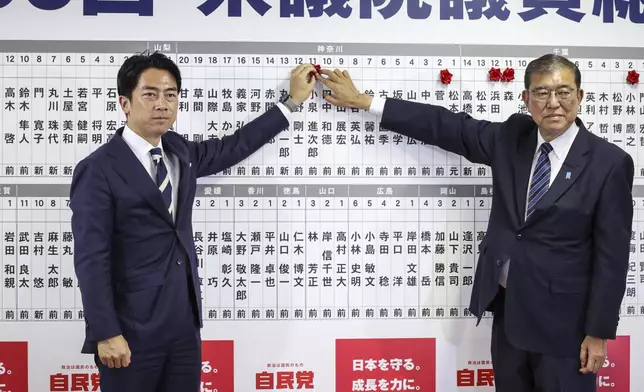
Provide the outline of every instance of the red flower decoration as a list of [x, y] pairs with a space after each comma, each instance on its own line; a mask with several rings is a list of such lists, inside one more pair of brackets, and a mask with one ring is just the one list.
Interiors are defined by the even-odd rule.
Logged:
[[514, 69], [512, 68], [507, 68], [503, 71], [502, 78], [503, 80], [507, 82], [514, 80]]
[[636, 84], [639, 83], [639, 74], [634, 70], [630, 70], [632, 71], [629, 71], [626, 79], [628, 83], [632, 84]]
[[488, 76], [490, 81], [497, 81], [501, 80], [502, 76], [501, 70], [498, 68], [496, 68], [492, 67], [489, 71]]
[[453, 76], [447, 69], [445, 69], [440, 71], [440, 79], [443, 84], [450, 84]]
[[[313, 66], [316, 70], [319, 73], [321, 69], [321, 66], [316, 64], [313, 64]], [[311, 71], [308, 76], [311, 77], [313, 77], [315, 74], [315, 72]]]

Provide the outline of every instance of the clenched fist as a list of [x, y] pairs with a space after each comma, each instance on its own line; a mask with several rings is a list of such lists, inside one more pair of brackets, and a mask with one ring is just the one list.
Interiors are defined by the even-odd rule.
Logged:
[[106, 365], [110, 368], [117, 368], [126, 367], [130, 364], [131, 356], [131, 352], [127, 342], [123, 336], [120, 335], [103, 341], [98, 343], [98, 355], [102, 363]]

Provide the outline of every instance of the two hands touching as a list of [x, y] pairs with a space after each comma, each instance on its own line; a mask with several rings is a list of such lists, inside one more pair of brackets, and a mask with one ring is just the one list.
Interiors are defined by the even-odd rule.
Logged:
[[292, 70], [290, 81], [290, 95], [293, 101], [298, 105], [304, 102], [310, 95], [317, 81], [330, 90], [332, 94], [323, 96], [326, 101], [336, 106], [368, 110], [371, 104], [371, 96], [360, 92], [355, 86], [347, 70], [346, 71], [321, 69], [311, 64], [303, 64]]

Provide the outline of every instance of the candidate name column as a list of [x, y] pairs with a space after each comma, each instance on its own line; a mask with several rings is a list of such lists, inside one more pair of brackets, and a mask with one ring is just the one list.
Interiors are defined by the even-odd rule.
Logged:
[[632, 192], [634, 212], [632, 224], [632, 234], [630, 246], [630, 258], [629, 269], [627, 279], [627, 286], [625, 295], [623, 299], [623, 306], [627, 308], [622, 310], [621, 314], [632, 316], [640, 316], [644, 315], [644, 304], [642, 300], [642, 292], [644, 284], [644, 225], [641, 223], [644, 216], [644, 186], [640, 185], [635, 185]]
[[[320, 316], [325, 319], [334, 318], [347, 318], [349, 306], [348, 292], [348, 241], [347, 234], [349, 230], [348, 215], [348, 185], [306, 185], [307, 209], [315, 212], [316, 218], [311, 219], [312, 224], [309, 230], [309, 238], [314, 244], [307, 253], [309, 272], [312, 280], [318, 279], [319, 291], [319, 299], [312, 295], [312, 302], [306, 304], [313, 308], [314, 304], [319, 305]], [[307, 218], [307, 228], [310, 222]]]
[[204, 321], [211, 320], [219, 320], [224, 318], [224, 310], [234, 308], [234, 294], [231, 281], [232, 269], [232, 248], [226, 245], [224, 240], [225, 234], [234, 223], [233, 209], [234, 186], [230, 184], [206, 184], [197, 186], [193, 221], [200, 222], [204, 235], [203, 263], [200, 262], [204, 316]]
[[17, 303], [17, 248], [16, 243], [17, 221], [17, 186], [9, 184], [1, 184], [0, 187], [1, 216], [2, 220], [0, 223], [2, 238], [0, 239], [2, 246], [2, 253], [0, 274], [2, 285], [0, 302], [2, 314], [0, 316], [0, 321], [12, 321], [16, 319]]
[[32, 280], [31, 286], [32, 320], [74, 320], [75, 296], [75, 274], [71, 255], [71, 248], [70, 243], [71, 231], [68, 222], [63, 222], [60, 218], [68, 218], [68, 214], [62, 212], [61, 204], [65, 203], [66, 197], [69, 193], [69, 184], [29, 184], [20, 186], [21, 197], [28, 198], [31, 204], [31, 244], [30, 256]]
[[235, 318], [244, 320], [269, 319], [276, 319], [278, 306], [277, 294], [282, 287], [280, 280], [284, 273], [279, 270], [280, 259], [289, 257], [278, 254], [279, 242], [278, 233], [280, 229], [277, 222], [277, 185], [235, 185], [235, 196], [236, 202], [234, 227], [235, 261]]
[[199, 298], [202, 304], [202, 321], [212, 317], [212, 308], [208, 308], [206, 288], [210, 282], [207, 274], [208, 268], [213, 261], [208, 259], [211, 249], [209, 243], [211, 239], [208, 225], [205, 220], [206, 218], [205, 207], [208, 203], [205, 196], [212, 193], [212, 188], [199, 184], [196, 188], [192, 209], [192, 219], [194, 248], [196, 256], [197, 269], [199, 277], [197, 281], [200, 286], [201, 292], [201, 298]]
[[[6, 72], [4, 64], [5, 60], [4, 47], [0, 51], [0, 126], [3, 126], [0, 130], [6, 129], [4, 126], [4, 91], [5, 91], [3, 87], [4, 83], [4, 76]], [[0, 176], [4, 176], [8, 175], [5, 171], [5, 167], [3, 162], [5, 154], [5, 131], [0, 131]], [[2, 319], [0, 315], [0, 320]], [[0, 274], [1, 277], [1, 271]]]
[[[307, 270], [306, 255], [307, 249], [305, 245], [306, 235], [306, 223], [305, 214], [306, 204], [305, 200], [306, 190], [304, 185], [278, 185], [278, 202], [277, 220], [279, 224], [280, 255], [282, 255], [284, 248], [288, 255], [288, 259], [284, 261], [284, 256], [279, 256], [281, 261], [279, 271], [285, 273], [280, 277], [278, 293], [279, 319], [304, 319], [306, 315], [306, 278]], [[284, 284], [284, 274], [288, 274], [290, 284]]]
[[18, 65], [17, 54], [15, 51], [18, 46], [18, 42], [3, 42], [2, 47], [3, 60], [0, 69], [0, 76], [2, 88], [0, 97], [2, 117], [1, 121], [2, 143], [2, 155], [0, 159], [3, 165], [2, 176], [17, 176], [19, 164], [17, 151], [18, 149], [17, 129], [16, 91], [18, 88]]

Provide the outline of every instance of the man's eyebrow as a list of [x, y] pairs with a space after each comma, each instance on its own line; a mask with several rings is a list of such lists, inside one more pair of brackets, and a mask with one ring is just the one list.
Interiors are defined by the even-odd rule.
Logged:
[[[152, 90], [159, 91], [160, 89], [156, 87], [152, 86], [144, 85], [141, 88], [141, 89], [146, 90]], [[172, 87], [165, 89], [165, 91], [175, 91], [179, 90], [175, 87]]]
[[[572, 89], [576, 87], [574, 87], [568, 84], [560, 84], [553, 88], [555, 89], [564, 88], [568, 88]], [[533, 88], [534, 90], [541, 89], [549, 89], [549, 87], [544, 85], [538, 85]]]

